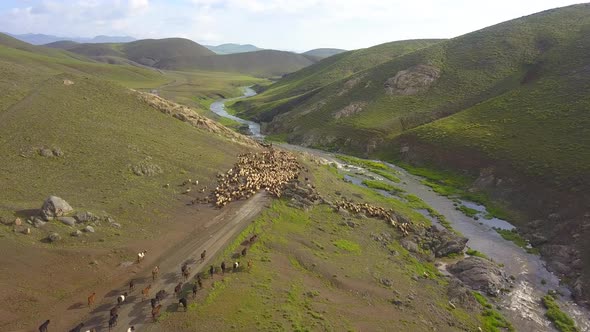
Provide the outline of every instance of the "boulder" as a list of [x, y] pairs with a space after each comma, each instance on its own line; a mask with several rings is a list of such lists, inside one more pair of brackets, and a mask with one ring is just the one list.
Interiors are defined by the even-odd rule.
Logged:
[[45, 226], [46, 222], [44, 221], [40, 218], [36, 217], [33, 221], [33, 223], [34, 227], [39, 228]]
[[45, 200], [41, 209], [41, 216], [46, 220], [50, 220], [56, 217], [63, 216], [73, 211], [73, 209], [67, 202], [61, 198], [56, 196], [51, 196]]
[[418, 253], [420, 250], [418, 244], [410, 240], [410, 239], [405, 238], [400, 241], [401, 246], [407, 250], [412, 253]]
[[121, 224], [114, 222], [110, 224], [112, 228], [113, 227], [116, 228], [120, 228], [122, 227]]
[[82, 232], [79, 230], [75, 230], [77, 231], [73, 231], [70, 235], [74, 237], [78, 237], [82, 235]]
[[40, 149], [39, 150], [39, 155], [41, 155], [43, 157], [47, 157], [47, 158], [55, 156], [52, 150], [47, 148], [42, 148]]
[[500, 292], [508, 288], [511, 281], [500, 267], [491, 261], [483, 258], [471, 256], [464, 259], [452, 265], [448, 266], [447, 270], [454, 275], [460, 280], [471, 288], [478, 291], [484, 292], [491, 296], [498, 296]]
[[100, 220], [100, 218], [92, 213], [87, 211], [88, 212], [81, 212], [77, 213], [74, 217], [77, 221], [79, 223], [94, 222]]
[[432, 251], [436, 257], [445, 257], [454, 254], [462, 253], [466, 246], [468, 239], [462, 236], [456, 234], [445, 229], [439, 229], [433, 226], [426, 231], [426, 232], [423, 236], [423, 246]]
[[48, 239], [51, 242], [56, 242], [61, 240], [62, 239], [61, 237], [58, 233], [54, 232], [49, 234]]
[[94, 233], [95, 231], [93, 227], [91, 226], [86, 226], [84, 229], [84, 231], [90, 233]]
[[57, 219], [64, 224], [70, 226], [75, 226], [76, 222], [76, 219], [72, 217], [58, 217]]

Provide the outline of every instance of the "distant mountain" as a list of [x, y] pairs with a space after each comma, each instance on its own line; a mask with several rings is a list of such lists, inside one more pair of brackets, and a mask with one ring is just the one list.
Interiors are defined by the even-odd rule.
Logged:
[[205, 47], [189, 39], [175, 38], [153, 39], [139, 40], [127, 43], [76, 43], [69, 41], [54, 42], [46, 45], [48, 47], [61, 49], [85, 56], [98, 61], [114, 64], [137, 64], [160, 69], [175, 70], [195, 69], [200, 70], [245, 73], [262, 77], [279, 76], [299, 70], [316, 62], [312, 57], [290, 52], [271, 50], [261, 50], [250, 52], [227, 54], [217, 54]]
[[326, 48], [319, 48], [317, 49], [313, 49], [303, 53], [301, 54], [320, 58], [324, 58], [328, 57], [345, 52], [347, 51], [342, 49]]
[[216, 46], [206, 45], [202, 45], [217, 54], [231, 54], [240, 53], [253, 52], [263, 50], [254, 45], [248, 44], [241, 44], [227, 43]]
[[64, 37], [52, 35], [40, 34], [15, 34], [5, 33], [11, 36], [22, 41], [35, 45], [42, 45], [52, 43], [59, 41], [72, 41], [80, 43], [123, 43], [135, 41], [136, 39], [132, 37], [128, 36], [108, 36], [102, 35], [91, 38], [77, 37]]

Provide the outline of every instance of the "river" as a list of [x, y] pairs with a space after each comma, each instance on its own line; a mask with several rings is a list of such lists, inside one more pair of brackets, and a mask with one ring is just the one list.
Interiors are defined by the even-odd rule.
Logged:
[[[422, 178], [408, 173], [402, 168], [389, 163], [384, 163], [397, 172], [401, 182], [393, 183], [386, 179], [365, 169], [356, 166], [348, 165], [341, 161], [333, 154], [318, 150], [287, 144], [281, 144], [284, 148], [311, 154], [328, 162], [335, 163], [352, 183], [361, 185], [363, 179], [372, 178], [392, 184], [403, 189], [409, 194], [413, 194], [419, 197], [428, 205], [446, 217], [452, 227], [469, 239], [468, 246], [485, 254], [494, 261], [503, 265], [507, 274], [515, 277], [514, 287], [510, 293], [503, 295], [498, 303], [501, 311], [512, 323], [518, 331], [556, 331], [549, 320], [545, 317], [545, 310], [539, 300], [550, 290], [557, 290], [562, 296], [558, 300], [560, 307], [574, 319], [580, 331], [590, 332], [590, 312], [571, 301], [571, 293], [567, 287], [560, 285], [560, 280], [545, 268], [545, 263], [538, 255], [528, 254], [525, 250], [502, 238], [492, 227], [507, 229], [515, 228], [509, 222], [495, 218], [488, 220], [481, 217], [477, 220], [456, 209], [456, 201], [436, 193], [429, 187], [422, 183]], [[263, 139], [259, 124], [236, 117], [227, 113], [224, 106], [226, 101], [253, 96], [257, 93], [250, 88], [245, 88], [244, 96], [236, 98], [219, 100], [211, 105], [211, 110], [217, 114], [248, 125], [253, 136], [258, 139]], [[483, 216], [487, 213], [484, 207], [473, 202], [461, 201], [461, 204], [479, 211], [478, 215]], [[382, 194], [388, 195], [388, 193], [378, 191]]]

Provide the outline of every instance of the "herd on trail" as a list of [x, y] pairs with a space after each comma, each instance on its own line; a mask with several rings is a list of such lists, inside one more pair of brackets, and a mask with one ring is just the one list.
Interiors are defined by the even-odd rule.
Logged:
[[[299, 175], [304, 168], [299, 164], [295, 155], [286, 151], [276, 150], [271, 147], [261, 152], [255, 153], [248, 153], [240, 155], [236, 164], [224, 174], [218, 174], [217, 179], [217, 186], [207, 198], [195, 199], [192, 203], [212, 203], [219, 208], [226, 206], [229, 202], [247, 199], [263, 189], [272, 195], [281, 198], [284, 194], [293, 192], [290, 186], [299, 182]], [[400, 217], [393, 211], [365, 203], [356, 203], [344, 200], [333, 203], [326, 200], [319, 195], [312, 184], [306, 183], [307, 190], [298, 190], [306, 194], [310, 200], [316, 200], [329, 205], [336, 211], [344, 210], [354, 214], [363, 214], [369, 217], [383, 220], [400, 231], [405, 236], [409, 235], [410, 225], [406, 220], [399, 221]], [[108, 324], [109, 331], [118, 324], [119, 309], [128, 302], [129, 296], [135, 289], [135, 280], [130, 280], [128, 290], [117, 296], [115, 306], [109, 311]], [[190, 266], [186, 263], [181, 266], [180, 277], [184, 280], [175, 285], [174, 293], [178, 301], [178, 308], [188, 309], [188, 299], [183, 291], [190, 277]], [[165, 289], [160, 289], [150, 301], [152, 321], [156, 321], [160, 314], [163, 299], [167, 297], [168, 293]], [[199, 288], [203, 288], [203, 276], [201, 272], [195, 274], [195, 281], [187, 289], [192, 290], [193, 300]], [[141, 302], [147, 300], [150, 296], [152, 286], [151, 282], [141, 289]], [[246, 246], [236, 255], [244, 257], [247, 253], [247, 247], [256, 241], [259, 236], [253, 235], [246, 242]], [[97, 294], [94, 292], [88, 296], [87, 302], [90, 309], [94, 306]], [[232, 272], [239, 272], [243, 267], [239, 261], [234, 261], [231, 265]], [[137, 264], [141, 264], [147, 254], [147, 249], [137, 253]], [[158, 265], [151, 272], [153, 281], [157, 280], [160, 272]], [[222, 275], [226, 273], [229, 269], [224, 260], [219, 267]], [[50, 320], [46, 320], [39, 328], [40, 332], [47, 331]], [[210, 278], [214, 277], [218, 270], [212, 264], [209, 269]], [[82, 332], [85, 323], [81, 323], [69, 331]], [[198, 262], [203, 263], [208, 252], [204, 249]], [[253, 262], [249, 260], [247, 266], [248, 271], [251, 269]], [[192, 184], [198, 185], [198, 181], [187, 180]], [[132, 325], [127, 331], [136, 331]], [[305, 177], [305, 183], [310, 180]], [[302, 188], [295, 184], [295, 188]], [[190, 183], [186, 181], [183, 185]], [[93, 329], [85, 331], [96, 331]]]

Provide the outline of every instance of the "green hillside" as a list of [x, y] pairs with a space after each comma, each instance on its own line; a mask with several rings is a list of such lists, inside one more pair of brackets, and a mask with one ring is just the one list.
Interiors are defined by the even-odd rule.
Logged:
[[[590, 52], [590, 3], [546, 11], [499, 24], [411, 52], [338, 80], [320, 83], [325, 76], [316, 77], [327, 63], [337, 64], [347, 53], [334, 56], [293, 74], [271, 86], [261, 95], [234, 106], [243, 115], [266, 122], [262, 127], [275, 139], [368, 157], [411, 163], [424, 167], [448, 170], [463, 179], [460, 190], [486, 202], [490, 199], [510, 212], [511, 221], [519, 226], [526, 237], [549, 249], [541, 249], [553, 270], [577, 286], [577, 298], [590, 298], [580, 287], [590, 285], [590, 267], [572, 264], [570, 259], [555, 253], [553, 245], [566, 245], [582, 260], [590, 257], [590, 247], [584, 241], [574, 240], [564, 244], [563, 239], [575, 238], [587, 218], [590, 182], [590, 80], [587, 57]], [[432, 176], [434, 189], [446, 193], [458, 192], [447, 188], [450, 182], [430, 171], [420, 170], [421, 175]]]
[[[267, 121], [275, 114], [298, 104], [314, 95], [321, 88], [339, 80], [375, 66], [396, 57], [431, 45], [440, 41], [438, 40], [409, 40], [387, 43], [364, 49], [346, 52], [325, 59], [315, 64], [293, 73], [287, 75], [276, 83], [268, 87], [264, 93], [250, 99], [236, 103], [235, 108], [246, 116], [262, 113], [260, 120]], [[267, 110], [271, 110], [267, 115], [263, 112]]]
[[338, 54], [346, 52], [347, 51], [342, 49], [328, 48], [319, 48], [317, 49], [313, 49], [303, 53], [302, 54], [321, 58], [325, 58]]
[[243, 44], [225, 43], [227, 44], [216, 45], [218, 46], [203, 45], [217, 54], [231, 54], [238, 53], [253, 52], [263, 50], [254, 45], [248, 44]]
[[[405, 134], [433, 144], [460, 146], [479, 151], [493, 159], [508, 160], [522, 171], [534, 175], [548, 175], [561, 181], [585, 178], [589, 173], [588, 128], [588, 96], [584, 92], [589, 82], [583, 55], [590, 46], [587, 34], [590, 22], [590, 5], [580, 5], [545, 12], [500, 24], [407, 54], [340, 81], [313, 90], [302, 84], [321, 72], [323, 62], [298, 72], [275, 84], [248, 104], [255, 107], [258, 101], [267, 102], [247, 114], [265, 120], [279, 109], [284, 115], [269, 124], [270, 133], [287, 135], [290, 141], [340, 149], [366, 155], [378, 149], [383, 153], [395, 154], [397, 148], [389, 144], [400, 135]], [[531, 144], [542, 132], [543, 144]], [[340, 55], [326, 60], [336, 63]]]
[[[174, 200], [174, 193], [161, 191], [162, 184], [175, 181], [190, 173], [192, 177], [206, 179], [225, 163], [231, 161], [235, 153], [243, 148], [222, 137], [192, 127], [151, 107], [139, 100], [137, 93], [123, 87], [144, 87], [159, 85], [169, 80], [171, 76], [164, 77], [155, 71], [128, 66], [108, 65], [69, 58], [67, 52], [57, 51], [57, 56], [45, 55], [47, 49], [31, 45], [27, 51], [0, 45], [0, 83], [3, 93], [0, 99], [0, 152], [3, 156], [1, 184], [10, 190], [2, 191], [0, 213], [37, 207], [50, 193], [67, 198], [77, 207], [115, 211], [123, 206], [129, 222], [142, 222], [148, 212], [134, 204], [154, 200], [153, 204], [163, 204], [157, 209], [163, 209]], [[133, 174], [129, 167], [147, 160], [163, 169], [162, 175], [141, 178]], [[39, 154], [40, 148], [59, 148], [64, 154], [63, 158], [46, 158]], [[194, 165], [194, 157], [203, 154], [214, 156]]]
[[246, 73], [257, 76], [266, 77], [280, 76], [286, 73], [295, 71], [313, 64], [313, 61], [301, 55], [289, 52], [270, 50], [261, 50], [263, 51], [211, 56], [191, 56], [174, 58], [169, 61], [163, 61], [158, 64], [158, 68], [175, 70], [196, 68], [202, 70], [231, 72]]
[[189, 71], [194, 70], [228, 72], [247, 74], [262, 77], [273, 77], [296, 71], [312, 64], [316, 61], [305, 56], [289, 52], [270, 50], [263, 50], [252, 52], [218, 55], [205, 47], [187, 39], [176, 38], [152, 40], [154, 39], [140, 40], [128, 43], [98, 43], [76, 44], [56, 42], [48, 46], [65, 49], [76, 54], [80, 54], [98, 61], [114, 64], [122, 64], [141, 65], [166, 70], [176, 70]]

